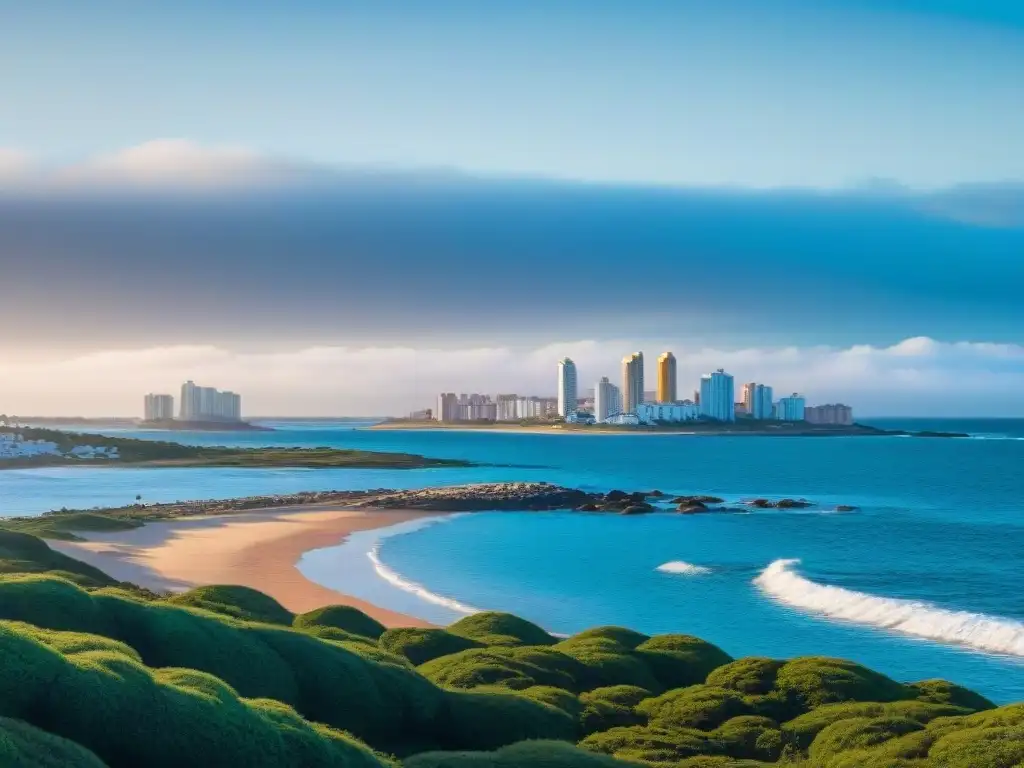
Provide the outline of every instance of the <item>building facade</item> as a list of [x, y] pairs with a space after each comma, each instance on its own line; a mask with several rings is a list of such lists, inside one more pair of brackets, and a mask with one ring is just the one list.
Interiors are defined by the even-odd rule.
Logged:
[[637, 352], [624, 358], [622, 362], [622, 375], [623, 379], [622, 394], [622, 413], [634, 413], [637, 405], [644, 402], [644, 361], [642, 352]]
[[567, 357], [558, 362], [557, 412], [560, 417], [567, 418], [577, 411], [578, 390], [577, 373], [575, 363]]
[[794, 392], [791, 396], [780, 398], [775, 407], [775, 419], [783, 421], [803, 421], [805, 416], [805, 397]]
[[191, 381], [187, 381], [182, 385], [179, 415], [182, 421], [241, 421], [241, 396], [231, 391], [220, 391], [215, 388], [198, 386]]
[[459, 417], [459, 403], [458, 398], [455, 393], [442, 393], [438, 395], [437, 407], [434, 411], [434, 418], [441, 422], [450, 422], [457, 421]]
[[605, 423], [609, 417], [622, 412], [622, 401], [621, 392], [618, 387], [611, 383], [607, 377], [603, 377], [595, 387], [594, 410], [595, 422], [600, 423]]
[[735, 421], [734, 381], [732, 376], [722, 369], [701, 377], [701, 383], [699, 409], [702, 417], [719, 421], [730, 422]]
[[689, 400], [677, 403], [642, 403], [638, 405], [635, 412], [640, 424], [676, 423], [694, 420], [701, 416], [699, 406]]
[[496, 417], [498, 421], [513, 421], [517, 420], [517, 413], [516, 404], [519, 397], [515, 394], [498, 394], [495, 399], [496, 401]]
[[837, 403], [805, 407], [805, 420], [813, 424], [836, 425], [850, 426], [854, 423], [852, 410], [850, 406]]
[[672, 352], [666, 351], [659, 356], [657, 366], [657, 386], [656, 395], [658, 403], [674, 403], [678, 401], [677, 390], [677, 361]]
[[164, 421], [174, 419], [174, 400], [173, 396], [165, 394], [156, 394], [150, 393], [145, 396], [144, 401], [144, 419], [147, 421]]

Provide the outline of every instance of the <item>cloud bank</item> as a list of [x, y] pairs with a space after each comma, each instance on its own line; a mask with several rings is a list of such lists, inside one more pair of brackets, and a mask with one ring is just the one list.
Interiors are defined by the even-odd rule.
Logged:
[[312, 347], [272, 353], [248, 353], [210, 346], [179, 346], [102, 352], [44, 360], [7, 360], [0, 410], [23, 415], [138, 415], [145, 392], [176, 392], [184, 379], [243, 393], [244, 410], [251, 415], [399, 415], [432, 405], [438, 391], [554, 395], [557, 360], [567, 354], [577, 362], [583, 391], [604, 375], [618, 383], [622, 354], [639, 348], [647, 352], [647, 378], [653, 389], [655, 360], [658, 352], [670, 347], [678, 358], [680, 395], [687, 396], [703, 373], [721, 366], [735, 375], [737, 384], [751, 379], [774, 385], [777, 394], [802, 391], [811, 403], [847, 402], [861, 415], [897, 415], [1024, 416], [1024, 346], [986, 343], [943, 343], [927, 338], [911, 338], [891, 346], [746, 348], [742, 349], [687, 348], [663, 340], [576, 341], [526, 349], [504, 346], [441, 349], [401, 347]]

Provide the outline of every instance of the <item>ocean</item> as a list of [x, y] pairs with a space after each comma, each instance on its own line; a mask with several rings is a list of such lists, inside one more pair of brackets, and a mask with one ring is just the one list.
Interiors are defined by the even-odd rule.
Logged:
[[[140, 493], [147, 502], [332, 488], [401, 487], [536, 478], [588, 489], [659, 490], [673, 494], [710, 493], [734, 502], [755, 497], [804, 497], [817, 503], [814, 509], [689, 516], [663, 514], [635, 517], [565, 513], [483, 513], [428, 520], [354, 535], [347, 543], [307, 554], [299, 565], [311, 579], [393, 609], [444, 623], [475, 609], [507, 609], [562, 634], [601, 624], [620, 624], [647, 632], [690, 632], [716, 643], [735, 656], [816, 654], [851, 658], [906, 681], [941, 676], [975, 689], [1002, 703], [1024, 697], [1024, 420], [875, 420], [877, 426], [969, 432], [970, 439], [899, 438], [697, 437], [678, 435], [553, 435], [466, 431], [365, 431], [346, 424], [275, 423], [278, 433], [178, 434], [181, 441], [210, 444], [328, 446], [412, 452], [495, 464], [487, 468], [414, 470], [58, 469], [0, 472], [0, 514], [30, 514], [53, 508], [129, 503]], [[855, 512], [835, 513], [835, 505], [855, 505]], [[118, 433], [166, 439], [167, 433]]]

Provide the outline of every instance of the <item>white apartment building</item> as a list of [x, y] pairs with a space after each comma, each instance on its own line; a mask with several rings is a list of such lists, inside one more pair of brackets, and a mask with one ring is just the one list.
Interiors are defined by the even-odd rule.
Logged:
[[517, 420], [517, 414], [516, 404], [519, 397], [515, 394], [498, 394], [496, 397], [496, 419], [499, 421], [513, 421]]
[[174, 417], [174, 400], [173, 396], [165, 394], [157, 394], [149, 393], [144, 398], [144, 419], [147, 421], [161, 421], [172, 420]]
[[637, 406], [635, 412], [640, 424], [677, 423], [694, 420], [700, 417], [700, 408], [690, 400], [677, 403], [642, 403]]
[[775, 407], [775, 419], [783, 421], [803, 421], [805, 416], [805, 397], [794, 392], [791, 396], [780, 398]]
[[181, 390], [180, 417], [182, 421], [241, 421], [241, 400], [238, 394], [228, 391], [220, 391], [215, 388], [198, 386], [190, 380], [183, 384]]
[[557, 411], [560, 416], [567, 418], [576, 412], [578, 394], [577, 373], [576, 364], [567, 357], [558, 362], [558, 383], [557, 396], [558, 400]]
[[734, 381], [732, 376], [721, 369], [701, 377], [701, 383], [699, 399], [699, 408], [701, 416], [705, 418], [728, 422], [735, 421]]
[[434, 418], [441, 422], [450, 422], [459, 420], [459, 405], [458, 398], [455, 393], [442, 393], [438, 395], [437, 407], [434, 413]]
[[596, 423], [605, 423], [609, 417], [622, 412], [622, 401], [621, 392], [618, 387], [611, 383], [607, 377], [602, 377], [595, 387], [594, 404], [594, 414]]

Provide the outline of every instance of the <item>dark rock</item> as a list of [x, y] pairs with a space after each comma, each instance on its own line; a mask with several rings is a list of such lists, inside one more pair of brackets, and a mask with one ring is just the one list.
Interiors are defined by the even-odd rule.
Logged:
[[626, 515], [648, 514], [654, 510], [653, 506], [645, 503], [639, 504], [631, 504], [621, 511], [621, 514]]
[[630, 495], [630, 500], [636, 503], [645, 503], [646, 498], [646, 494], [639, 492], [635, 492]]
[[606, 501], [617, 501], [627, 499], [631, 496], [620, 490], [612, 490], [607, 493], [605, 497]]
[[805, 508], [812, 506], [812, 502], [804, 500], [798, 500], [785, 498], [775, 502], [774, 507], [780, 509]]
[[671, 500], [674, 503], [681, 504], [700, 503], [705, 505], [708, 504], [719, 504], [724, 502], [724, 499], [715, 496], [703, 495], [690, 495], [686, 496], [679, 496]]
[[710, 511], [704, 504], [680, 504], [677, 508], [677, 512], [681, 514], [693, 514], [706, 513]]
[[653, 497], [661, 497], [665, 495], [664, 493], [659, 490], [652, 490], [648, 495], [648, 496]]
[[748, 502], [749, 505], [756, 508], [769, 508], [774, 506], [774, 503], [766, 499], [759, 498]]
[[690, 500], [692, 501], [685, 501], [679, 504], [677, 508], [695, 508], [706, 509], [707, 507], [703, 502]]
[[850, 505], [838, 505], [834, 508], [836, 512], [847, 512], [854, 511], [858, 509], [858, 507]]
[[586, 512], [591, 512], [598, 511], [599, 507], [593, 503], [586, 503], [576, 508], [577, 511]]

